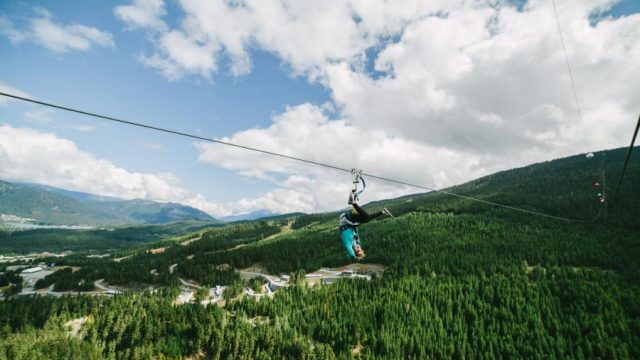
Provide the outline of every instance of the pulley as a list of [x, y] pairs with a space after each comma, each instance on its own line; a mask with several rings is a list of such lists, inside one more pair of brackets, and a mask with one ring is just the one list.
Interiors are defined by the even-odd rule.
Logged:
[[[359, 199], [359, 195], [365, 190], [366, 186], [366, 184], [363, 177], [362, 176], [362, 170], [353, 168], [351, 172], [354, 177], [353, 183], [354, 187], [352, 191], [352, 197], [353, 201], [357, 202]], [[361, 181], [362, 183], [362, 187], [359, 191], [358, 189], [358, 183], [359, 185]]]

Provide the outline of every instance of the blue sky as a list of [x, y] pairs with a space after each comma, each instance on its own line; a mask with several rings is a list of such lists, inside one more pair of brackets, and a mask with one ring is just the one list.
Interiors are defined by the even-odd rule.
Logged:
[[[141, 0], [114, 3], [77, 1], [0, 2], [0, 84], [46, 101], [205, 136], [238, 141], [299, 156], [371, 169], [387, 176], [419, 180], [428, 186], [446, 186], [509, 167], [583, 151], [577, 144], [562, 145], [561, 131], [571, 133], [576, 125], [562, 64], [559, 60], [539, 67], [557, 81], [557, 104], [532, 84], [532, 94], [523, 100], [520, 96], [501, 109], [468, 93], [470, 89], [500, 81], [487, 75], [495, 64], [503, 60], [506, 76], [536, 77], [515, 64], [530, 50], [517, 48], [518, 37], [539, 33], [529, 28], [504, 35], [515, 38], [476, 38], [452, 50], [438, 38], [460, 40], [454, 23], [458, 17], [469, 25], [488, 20], [487, 10], [443, 4], [441, 9], [412, 4], [419, 10], [385, 9], [389, 17], [368, 13], [365, 5], [352, 4], [347, 10], [330, 4], [319, 25], [294, 19], [317, 19], [318, 10], [298, 3], [282, 24], [270, 23], [274, 9], [248, 1], [246, 12], [238, 11], [223, 2]], [[0, 104], [0, 124], [12, 129], [29, 129], [73, 142], [79, 151], [130, 173], [155, 175], [172, 174], [170, 184], [186, 194], [173, 196], [137, 184], [130, 196], [182, 202], [198, 193], [209, 204], [200, 207], [218, 216], [267, 208], [273, 211], [315, 211], [335, 208], [341, 202], [325, 200], [348, 188], [348, 180], [337, 175], [284, 163], [283, 169], [272, 170], [274, 165], [227, 148], [214, 154], [187, 139], [109, 123], [59, 111], [48, 112], [36, 106], [14, 102]], [[604, 96], [589, 88], [591, 79], [612, 70], [598, 59], [582, 63], [578, 56], [589, 51], [589, 35], [606, 44], [625, 43], [629, 52], [638, 48], [637, 40], [629, 39], [629, 28], [638, 23], [639, 1], [618, 1], [598, 16], [607, 19], [591, 35], [571, 28], [571, 22], [593, 15], [579, 1], [559, 2], [579, 86], [585, 99]], [[46, 182], [51, 185], [118, 195], [113, 184], [90, 188], [105, 177], [75, 179], [52, 169], [50, 175], [25, 171], [0, 171], [7, 180]], [[620, 101], [616, 94], [607, 93], [609, 111], [622, 119], [612, 126], [618, 131], [592, 140], [600, 148], [624, 142], [625, 112], [637, 104], [637, 97]], [[35, 20], [90, 38], [85, 48], [74, 48], [61, 39], [35, 34]], [[556, 135], [532, 126], [524, 139], [510, 133], [518, 126], [507, 122], [516, 114], [529, 114], [544, 123], [557, 125]], [[512, 49], [508, 59], [486, 59], [479, 44]], [[397, 196], [412, 190], [380, 184], [371, 197]], [[7, 166], [29, 167], [28, 157], [10, 148]], [[142, 14], [162, 25], [153, 25], [118, 13], [116, 6], [128, 6], [126, 14]], [[537, 1], [520, 16], [543, 16], [547, 6]], [[552, 30], [539, 32], [540, 39], [549, 42], [558, 56], [559, 47]], [[503, 153], [516, 142], [528, 144], [528, 148], [507, 157]], [[427, 20], [419, 15], [449, 11], [451, 18]], [[612, 60], [611, 67], [628, 65], [624, 52]], [[585, 123], [599, 116], [597, 109], [586, 108]], [[344, 11], [354, 11], [359, 21], [352, 25]], [[508, 9], [518, 9], [506, 3], [500, 13], [508, 23]], [[503, 139], [489, 144], [481, 142], [497, 134]], [[324, 138], [337, 140], [331, 144], [313, 142]], [[418, 164], [426, 164], [427, 171], [415, 173]], [[475, 122], [462, 121], [468, 114], [478, 117]], [[30, 142], [13, 144], [23, 152]], [[206, 10], [221, 17], [198, 15]], [[280, 116], [284, 119], [279, 128], [273, 120]], [[479, 138], [478, 144], [468, 138], [469, 133]], [[393, 164], [395, 158], [413, 162]], [[634, 85], [624, 83], [619, 87], [627, 90]]]
[[[100, 48], [80, 53], [56, 54], [36, 44], [12, 45], [6, 38], [0, 39], [0, 52], [4, 54], [0, 71], [1, 80], [38, 98], [96, 112], [154, 124], [160, 126], [209, 137], [227, 136], [238, 130], [269, 125], [272, 113], [282, 111], [286, 105], [307, 102], [322, 104], [330, 99], [321, 85], [311, 85], [303, 78], [295, 78], [289, 75], [285, 66], [274, 56], [258, 51], [253, 54], [255, 65], [251, 74], [235, 77], [222, 71], [210, 81], [192, 76], [175, 82], [169, 82], [137, 61], [136, 56], [149, 48], [138, 32], [126, 30], [113, 14], [113, 4], [107, 2], [89, 3], [85, 1], [42, 1], [36, 5], [51, 12], [59, 23], [78, 23], [87, 24], [111, 32], [116, 40], [115, 48]], [[44, 129], [74, 141], [79, 147], [128, 169], [146, 172], [173, 172], [182, 179], [189, 179], [188, 187], [219, 200], [233, 200], [240, 193], [248, 197], [264, 190], [269, 185], [256, 180], [249, 184], [234, 172], [198, 163], [190, 140], [110, 124], [97, 120], [57, 111], [51, 115], [52, 120]], [[33, 4], [22, 2], [2, 2], [1, 13], [10, 15], [19, 26], [21, 19], [34, 17]], [[16, 106], [0, 109], [0, 114], [8, 123], [20, 126], [26, 125], [22, 118], [22, 112], [38, 108], [32, 105]], [[81, 132], [65, 129], [66, 124], [90, 124], [98, 127], [97, 131]], [[145, 143], [165, 146], [161, 151], [146, 148], [139, 143]]]

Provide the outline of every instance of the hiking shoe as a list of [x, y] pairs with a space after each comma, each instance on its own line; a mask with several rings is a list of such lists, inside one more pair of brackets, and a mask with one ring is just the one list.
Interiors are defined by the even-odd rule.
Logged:
[[389, 211], [387, 208], [383, 208], [381, 212], [385, 215], [389, 217], [393, 217], [393, 216]]

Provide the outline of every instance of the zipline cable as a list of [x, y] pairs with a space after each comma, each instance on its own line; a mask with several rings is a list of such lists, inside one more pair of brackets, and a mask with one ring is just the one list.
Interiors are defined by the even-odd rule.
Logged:
[[598, 219], [599, 215], [591, 220], [566, 218], [567, 217], [556, 216], [538, 212], [515, 207], [473, 197], [454, 193], [444, 190], [435, 189], [420, 185], [405, 182], [383, 177], [371, 174], [363, 173], [363, 175], [373, 178], [385, 181], [435, 192], [468, 200], [474, 201], [494, 206], [512, 210], [530, 214], [564, 221], [585, 223], [592, 222]]
[[[0, 95], [7, 97], [48, 107], [102, 119], [119, 123], [148, 129], [171, 134], [224, 145], [247, 150], [315, 165], [345, 172], [352, 173], [352, 169], [348, 169], [336, 166], [287, 155], [277, 153], [270, 151], [232, 143], [182, 132], [159, 127], [137, 122], [120, 119], [113, 117], [67, 107], [7, 93], [0, 91]], [[392, 179], [380, 176], [374, 174], [362, 173], [363, 175], [380, 180], [416, 188], [435, 192], [468, 200], [529, 214], [563, 221], [584, 223], [596, 221], [597, 217], [590, 220], [567, 218], [524, 209], [463, 195], [397, 180]]]
[[[551, 0], [552, 6], [563, 53], [567, 70], [569, 77], [577, 114], [583, 137], [584, 144], [586, 148], [587, 158], [589, 155], [594, 156], [591, 152], [591, 146], [587, 136], [580, 103], [574, 76], [570, 60], [567, 51], [561, 24], [555, 0]], [[604, 159], [601, 166], [601, 176], [600, 181], [604, 183], [604, 180], [606, 176], [605, 164]], [[606, 199], [604, 205], [605, 221], [606, 223], [607, 205]], [[602, 205], [598, 212], [599, 215], [602, 211]]]
[[584, 142], [586, 147], [586, 151], [588, 154], [591, 148], [587, 137], [584, 123], [582, 115], [582, 111], [579, 100], [575, 83], [575, 81], [572, 69], [567, 52], [564, 38], [560, 22], [556, 5], [555, 0], [551, 0], [553, 7], [554, 14], [561, 43], [565, 61], [572, 89], [575, 104], [578, 117], [580, 123]]
[[631, 143], [628, 150], [626, 158], [620, 178], [616, 187], [614, 201], [617, 200], [619, 194], [619, 190], [623, 180], [628, 164], [630, 160], [631, 154], [633, 150], [634, 144], [640, 128], [640, 116], [639, 116], [634, 133], [632, 137]]
[[283, 158], [286, 158], [319, 166], [330, 168], [337, 170], [351, 172], [351, 170], [300, 158], [281, 154], [265, 150], [258, 149], [223, 141], [186, 133], [163, 128], [136, 122], [124, 120], [91, 112], [75, 109], [67, 107], [10, 94], [0, 91], [0, 95], [53, 108], [90, 116], [129, 125], [135, 126], [172, 134], [191, 138], [220, 144], [266, 154]]
[[599, 211], [604, 211], [604, 222], [607, 223], [608, 217], [608, 206], [609, 202], [607, 199], [607, 185], [605, 165], [606, 163], [606, 152], [603, 152], [602, 155], [601, 175], [602, 187], [602, 198], [605, 199], [603, 204], [601, 203], [604, 206], [601, 206]]

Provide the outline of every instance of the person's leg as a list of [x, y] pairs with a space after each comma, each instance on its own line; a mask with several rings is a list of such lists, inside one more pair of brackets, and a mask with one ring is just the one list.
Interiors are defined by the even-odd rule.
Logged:
[[356, 203], [355, 202], [351, 205], [354, 207], [357, 212], [353, 217], [356, 222], [361, 223], [365, 223], [370, 221], [384, 214], [380, 211], [372, 214], [369, 214]]

